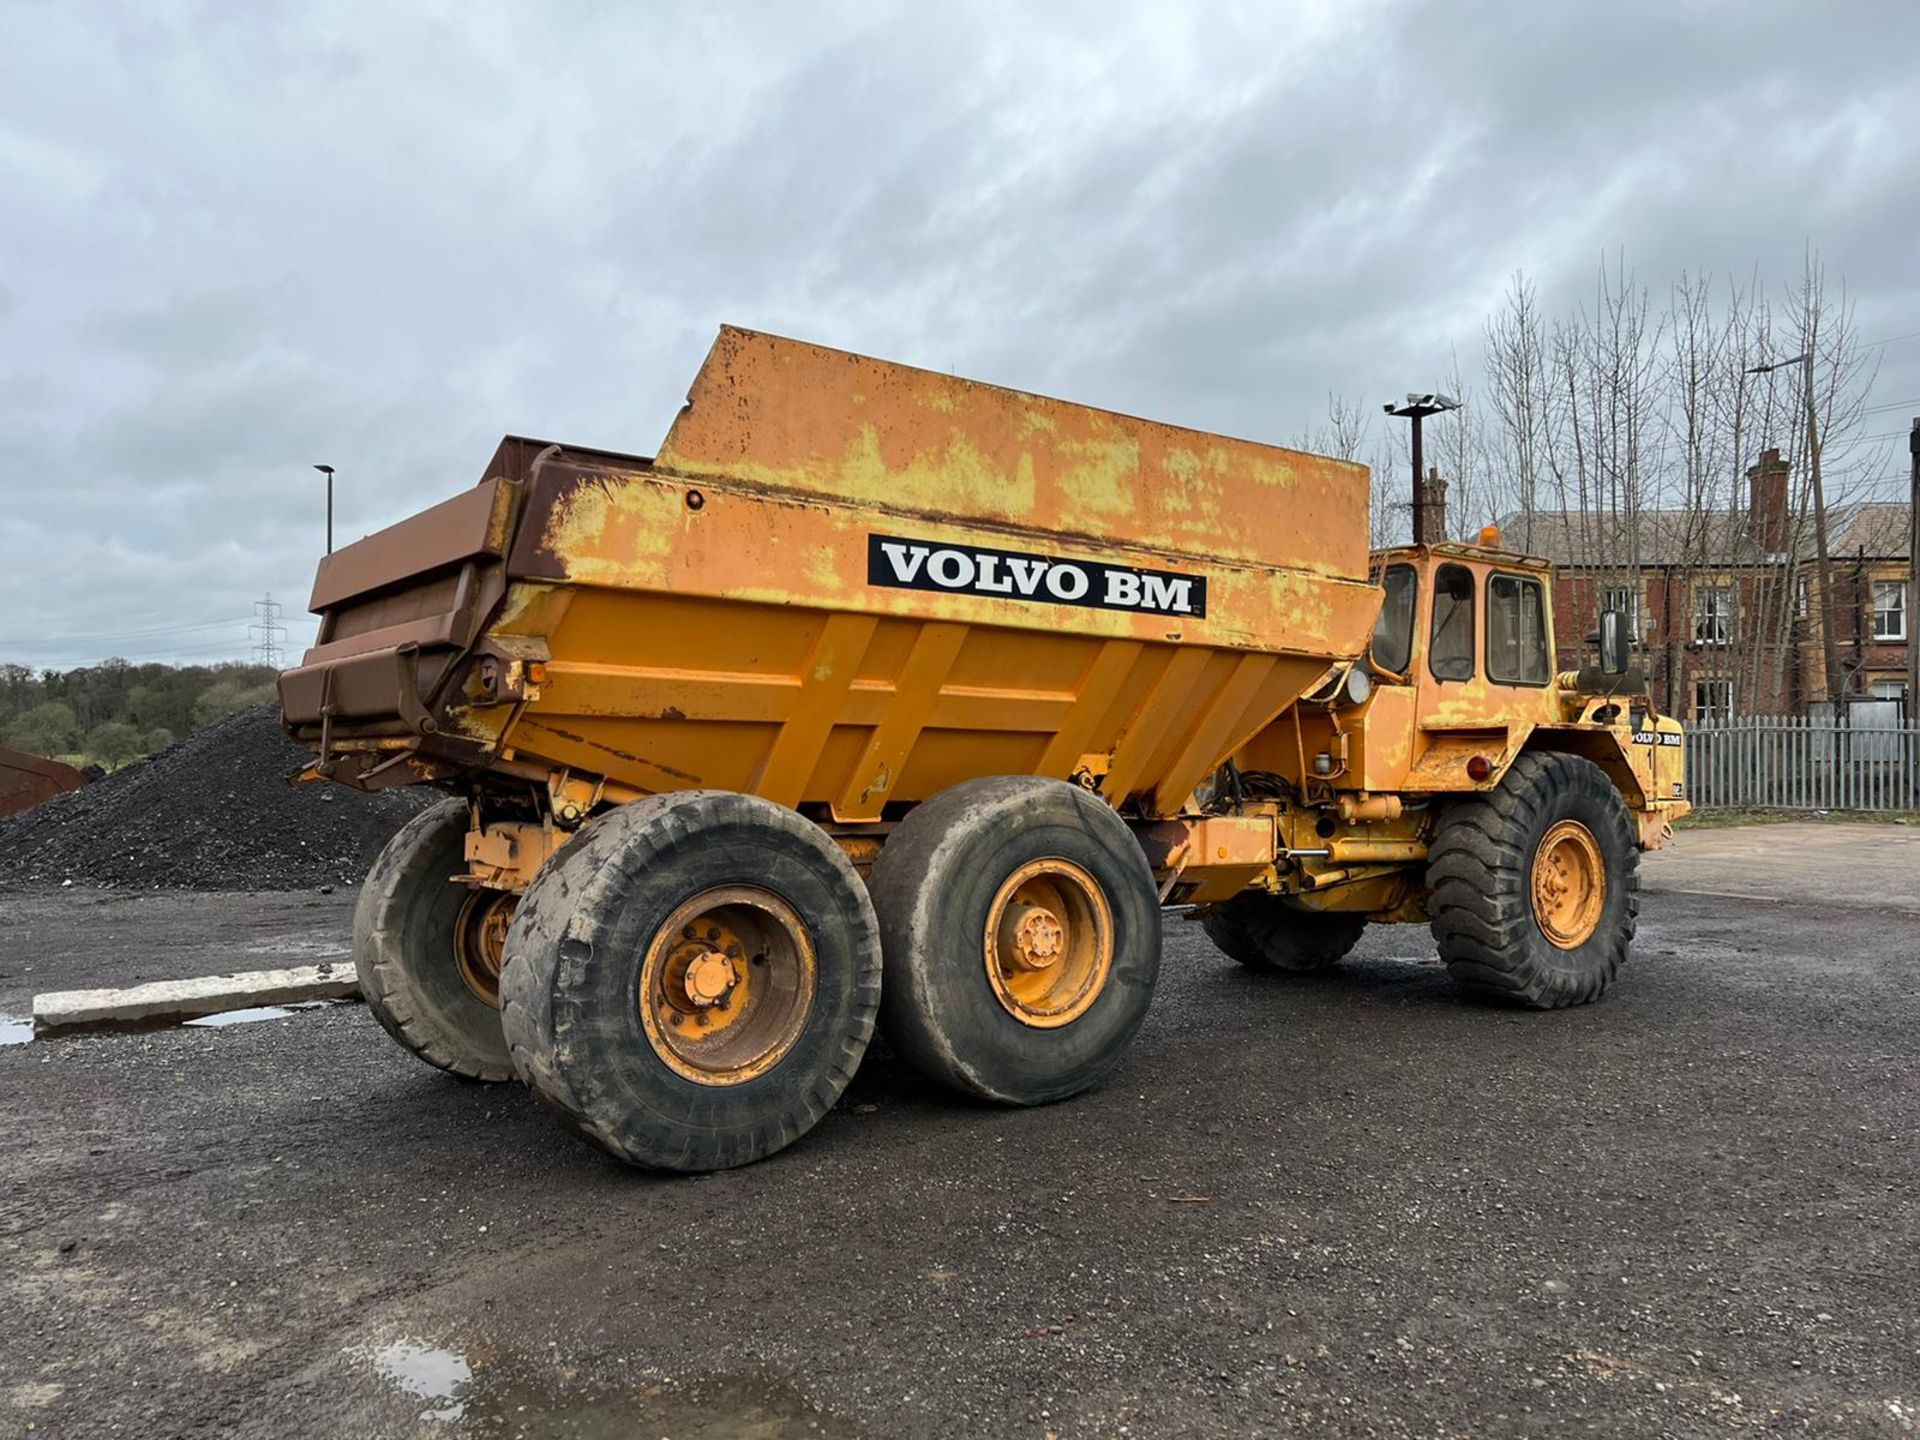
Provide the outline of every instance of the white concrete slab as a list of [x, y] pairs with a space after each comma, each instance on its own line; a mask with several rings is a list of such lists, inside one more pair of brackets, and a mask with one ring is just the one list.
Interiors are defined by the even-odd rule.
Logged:
[[36, 1036], [94, 1028], [173, 1023], [240, 1009], [355, 997], [360, 992], [353, 963], [340, 961], [307, 966], [145, 984], [127, 988], [48, 992], [33, 997], [33, 1025]]

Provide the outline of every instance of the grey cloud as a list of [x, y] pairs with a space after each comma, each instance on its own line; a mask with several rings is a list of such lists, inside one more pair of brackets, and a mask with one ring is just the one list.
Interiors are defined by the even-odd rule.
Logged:
[[[1620, 252], [1657, 289], [1685, 268], [1783, 283], [1811, 241], [1849, 286], [1871, 339], [1920, 329], [1920, 283], [1910, 261], [1920, 202], [1906, 139], [1920, 126], [1920, 95], [1907, 78], [1920, 10], [1873, 4], [1792, 4], [1475, 7], [1436, 4], [1159, 6], [465, 7], [432, 15], [366, 3], [321, 12], [218, 5], [10, 7], [0, 23], [0, 659], [64, 663], [108, 653], [113, 628], [244, 620], [261, 592], [303, 596], [320, 539], [319, 459], [340, 466], [341, 533], [356, 535], [467, 484], [503, 430], [650, 451], [720, 321], [744, 323], [1189, 424], [1284, 440], [1319, 420], [1329, 389], [1373, 402], [1475, 360], [1481, 321], [1517, 267], [1534, 275], [1550, 314], [1586, 300], [1600, 259]], [[1886, 348], [1880, 397], [1920, 396], [1920, 343]]]

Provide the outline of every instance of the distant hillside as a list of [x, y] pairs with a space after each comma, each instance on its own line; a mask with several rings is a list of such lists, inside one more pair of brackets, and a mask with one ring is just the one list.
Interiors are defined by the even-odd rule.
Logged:
[[97, 763], [111, 770], [163, 749], [235, 713], [276, 700], [272, 667], [240, 664], [177, 666], [110, 659], [99, 665], [64, 671], [37, 671], [25, 666], [0, 663], [0, 744], [80, 765]]

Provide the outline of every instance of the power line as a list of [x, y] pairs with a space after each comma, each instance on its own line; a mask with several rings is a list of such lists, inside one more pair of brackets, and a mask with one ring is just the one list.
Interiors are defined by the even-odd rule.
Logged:
[[222, 628], [230, 629], [236, 624], [232, 618], [188, 624], [135, 628], [121, 628], [100, 632], [70, 632], [63, 634], [38, 634], [32, 637], [0, 637], [0, 644], [13, 645], [36, 644], [89, 644], [102, 641], [110, 642], [122, 638], [136, 639]]
[[1920, 338], [1920, 330], [1891, 337], [1865, 345], [1861, 348], [1878, 348], [1908, 340]]

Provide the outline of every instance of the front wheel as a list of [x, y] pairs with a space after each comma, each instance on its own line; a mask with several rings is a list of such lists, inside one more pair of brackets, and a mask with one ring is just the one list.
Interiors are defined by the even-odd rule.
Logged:
[[1146, 1016], [1157, 974], [1161, 939], [1158, 899], [1145, 856], [1127, 826], [1108, 805], [1075, 785], [1030, 777], [991, 777], [959, 784], [915, 808], [891, 834], [869, 881], [884, 940], [883, 1024], [891, 1045], [923, 1074], [957, 1091], [1002, 1103], [1029, 1105], [1062, 1099], [1093, 1086], [1111, 1067]]
[[1563, 754], [1522, 755], [1492, 791], [1450, 804], [1430, 851], [1431, 925], [1442, 958], [1457, 981], [1470, 990], [1535, 1008], [1557, 1008], [1594, 1001], [1607, 989], [1628, 957], [1638, 910], [1638, 851], [1628, 810], [1606, 773], [1587, 759]]

